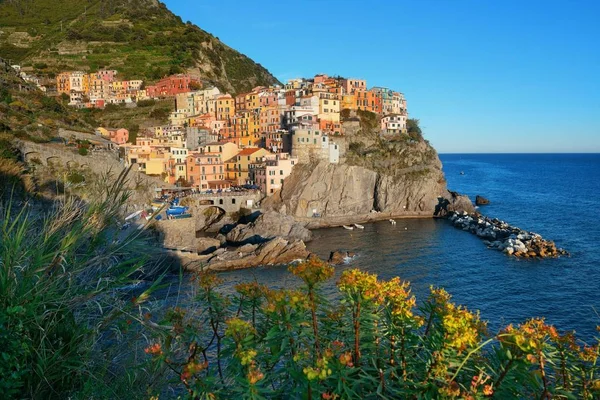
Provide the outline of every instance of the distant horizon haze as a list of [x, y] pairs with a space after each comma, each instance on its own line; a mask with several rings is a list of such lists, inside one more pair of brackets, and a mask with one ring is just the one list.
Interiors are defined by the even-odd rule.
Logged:
[[228, 0], [217, 2], [192, 2], [181, 0], [164, 0], [167, 6], [185, 21], [189, 20], [264, 66], [281, 81], [297, 77], [311, 77], [318, 73], [367, 79], [368, 86], [385, 86], [402, 92], [407, 96], [409, 117], [420, 119], [425, 136], [440, 153], [555, 152], [600, 152], [600, 25], [596, 21], [600, 11], [600, 2], [587, 0], [571, 3], [555, 0], [484, 2], [473, 0], [457, 2], [427, 0], [418, 2], [400, 1], [365, 2], [356, 0], [323, 2], [313, 1], [266, 0], [259, 5]]

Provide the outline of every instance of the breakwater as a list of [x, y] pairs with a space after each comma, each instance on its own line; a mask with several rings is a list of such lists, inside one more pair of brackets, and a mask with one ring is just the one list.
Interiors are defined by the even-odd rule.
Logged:
[[540, 235], [536, 233], [523, 230], [496, 218], [491, 218], [477, 214], [470, 214], [464, 212], [460, 213], [452, 213], [448, 218], [451, 223], [456, 227], [474, 234], [481, 238], [488, 247], [494, 249], [501, 251], [508, 255], [523, 258], [541, 258], [565, 256], [570, 255], [567, 251], [557, 247], [553, 241], [546, 240]]

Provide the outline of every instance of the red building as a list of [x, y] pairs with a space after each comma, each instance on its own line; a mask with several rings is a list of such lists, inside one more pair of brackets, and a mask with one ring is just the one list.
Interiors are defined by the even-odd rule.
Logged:
[[201, 85], [198, 81], [190, 76], [185, 74], [179, 74], [166, 77], [159, 81], [155, 85], [147, 86], [146, 91], [148, 96], [153, 98], [160, 97], [171, 97], [180, 93], [184, 93], [192, 91], [191, 85]]

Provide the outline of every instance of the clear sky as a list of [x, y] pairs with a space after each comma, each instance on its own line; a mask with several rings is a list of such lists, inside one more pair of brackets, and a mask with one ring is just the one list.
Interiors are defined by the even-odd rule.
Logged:
[[420, 119], [426, 137], [441, 152], [600, 152], [600, 0], [389, 0], [385, 1], [333, 0], [269, 0], [255, 1], [226, 0], [210, 1], [163, 0], [172, 11], [218, 37], [225, 43], [265, 66], [281, 81], [296, 77], [309, 77], [319, 73], [367, 79], [368, 86], [385, 86], [402, 92], [407, 96], [409, 116]]

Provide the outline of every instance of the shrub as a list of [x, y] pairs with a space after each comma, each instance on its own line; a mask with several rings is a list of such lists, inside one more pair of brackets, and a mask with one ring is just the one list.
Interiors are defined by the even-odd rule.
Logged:
[[88, 155], [88, 149], [85, 147], [79, 147], [78, 150], [78, 154], [84, 156]]
[[78, 200], [68, 198], [50, 213], [28, 215], [27, 208], [9, 204], [0, 204], [0, 358], [0, 390], [3, 398], [65, 398], [78, 389], [93, 371], [95, 360], [90, 353], [103, 329], [109, 330], [122, 309], [114, 306], [120, 303], [113, 290], [129, 283], [144, 261], [141, 255], [149, 251], [149, 246], [137, 235], [124, 236], [118, 245], [113, 242], [116, 218], [129, 194], [122, 190], [127, 172], [116, 177], [114, 184], [109, 185], [100, 178], [103, 188], [94, 195], [90, 204], [84, 207]]
[[148, 107], [153, 106], [157, 103], [156, 102], [154, 99], [149, 99], [145, 100], [140, 100], [137, 102], [137, 106], [140, 107]]
[[199, 310], [189, 313], [181, 309], [171, 310], [160, 325], [165, 327], [146, 348], [146, 354], [158, 365], [164, 366], [194, 399], [219, 397], [256, 399], [263, 398], [332, 399], [368, 398], [523, 398], [550, 398], [555, 396], [592, 399], [600, 395], [600, 381], [597, 376], [598, 343], [581, 348], [571, 333], [562, 335], [538, 318], [517, 326], [509, 326], [495, 335], [490, 335], [479, 315], [453, 303], [449, 294], [442, 289], [432, 288], [429, 296], [421, 307], [417, 306], [409, 284], [397, 278], [385, 281], [370, 273], [354, 269], [344, 271], [337, 284], [340, 296], [331, 303], [325, 300], [319, 286], [333, 275], [333, 268], [318, 260], [313, 259], [289, 268], [305, 284], [301, 290], [284, 289], [271, 290], [255, 282], [237, 284], [235, 295], [224, 295], [217, 289], [221, 279], [207, 271], [197, 276]]
[[85, 182], [85, 176], [79, 172], [75, 171], [71, 171], [67, 176], [67, 179], [69, 183], [74, 184], [79, 184]]

